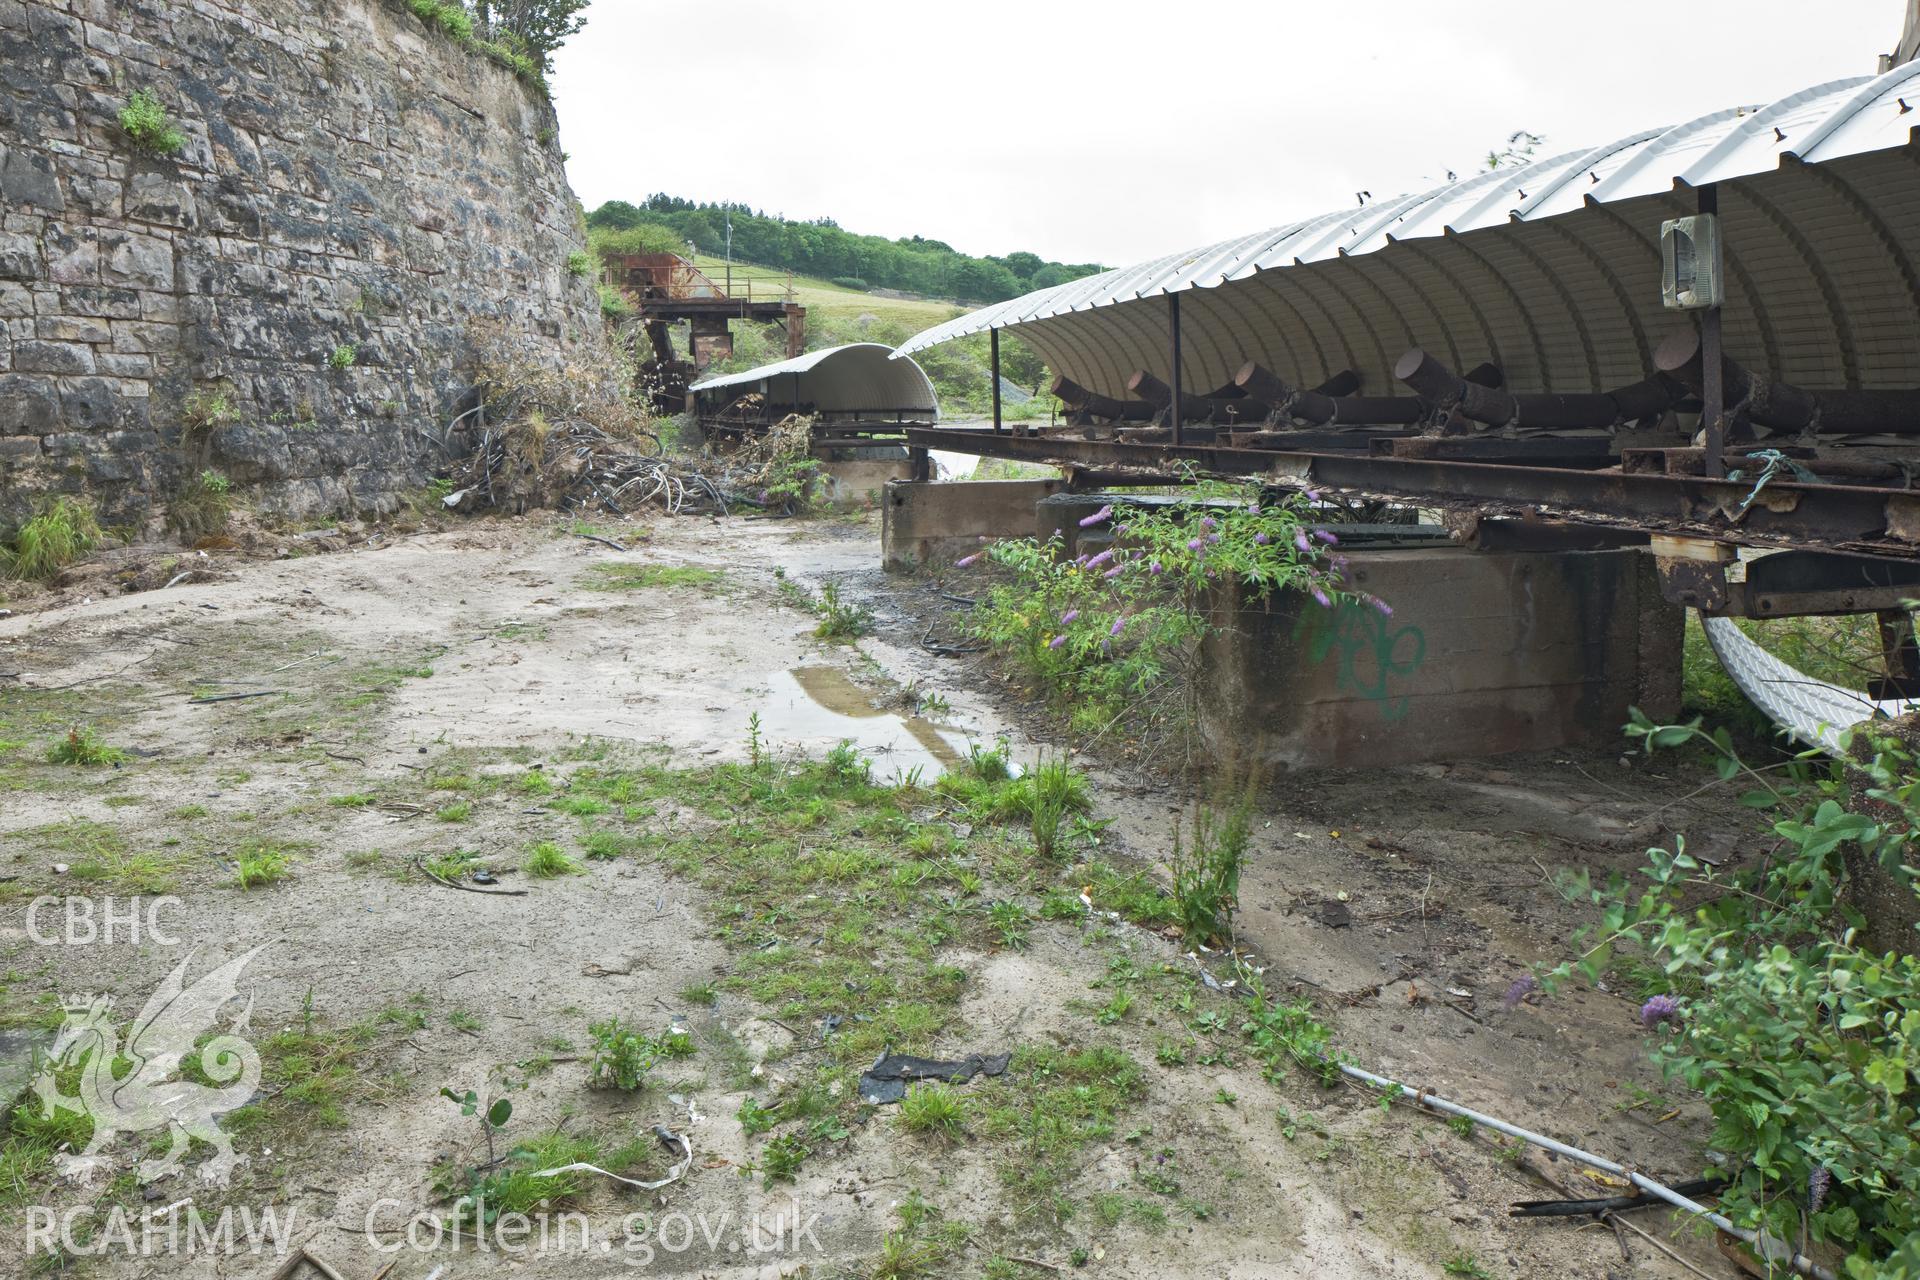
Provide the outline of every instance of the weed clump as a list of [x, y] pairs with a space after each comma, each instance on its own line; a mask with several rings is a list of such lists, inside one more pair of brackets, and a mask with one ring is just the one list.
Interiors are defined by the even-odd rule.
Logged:
[[909, 1132], [928, 1134], [951, 1141], [963, 1137], [967, 1111], [966, 1100], [958, 1090], [943, 1084], [929, 1083], [916, 1086], [907, 1091], [900, 1103], [900, 1123]]
[[104, 534], [92, 509], [78, 499], [63, 496], [54, 499], [18, 528], [10, 541], [0, 547], [0, 568], [13, 578], [45, 581], [50, 580], [62, 569], [102, 543]]
[[872, 616], [870, 610], [858, 604], [842, 600], [837, 585], [831, 581], [823, 585], [818, 602], [814, 606], [819, 619], [815, 632], [817, 637], [835, 639], [854, 639], [866, 634], [871, 628]]
[[542, 841], [535, 844], [529, 852], [525, 868], [529, 875], [539, 878], [550, 878], [580, 873], [583, 869], [580, 862], [563, 852], [558, 845], [550, 841]]
[[47, 752], [48, 763], [92, 767], [116, 765], [128, 759], [127, 753], [106, 743], [92, 726], [76, 725], [69, 728], [65, 736], [55, 741]]
[[210, 469], [204, 470], [169, 503], [167, 518], [169, 526], [188, 544], [225, 532], [230, 520], [234, 504], [231, 494], [231, 482], [224, 474]]
[[237, 857], [236, 883], [244, 890], [268, 886], [280, 882], [290, 874], [293, 860], [290, 853], [279, 846], [263, 844], [244, 848]]
[[1223, 784], [1215, 802], [1199, 804], [1193, 817], [1190, 839], [1183, 841], [1178, 824], [1174, 827], [1171, 864], [1174, 874], [1174, 897], [1184, 935], [1193, 942], [1204, 943], [1230, 939], [1242, 864], [1251, 834], [1254, 789], [1251, 782], [1236, 795], [1228, 794]]
[[680, 1029], [670, 1029], [659, 1037], [644, 1036], [621, 1024], [618, 1018], [590, 1024], [589, 1030], [593, 1050], [589, 1072], [589, 1084], [598, 1087], [612, 1087], [628, 1093], [639, 1089], [661, 1059], [692, 1056], [694, 1048], [690, 1035]]

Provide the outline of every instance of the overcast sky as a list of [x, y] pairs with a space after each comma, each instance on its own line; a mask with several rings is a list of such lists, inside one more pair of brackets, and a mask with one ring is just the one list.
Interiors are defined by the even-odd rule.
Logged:
[[937, 5], [863, 0], [594, 0], [586, 29], [558, 54], [553, 78], [572, 184], [586, 206], [663, 191], [699, 200], [733, 200], [794, 218], [831, 217], [851, 232], [937, 238], [976, 255], [1027, 249], [1047, 259], [1120, 265], [1350, 205], [1359, 189], [1381, 198], [1438, 184], [1449, 167], [1464, 176], [1517, 128], [1546, 135], [1542, 157], [1740, 104], [1759, 104], [1832, 79], [1870, 73], [1899, 36], [1904, 0], [1455, 0], [1182, 0], [1178, 1], [972, 0]]

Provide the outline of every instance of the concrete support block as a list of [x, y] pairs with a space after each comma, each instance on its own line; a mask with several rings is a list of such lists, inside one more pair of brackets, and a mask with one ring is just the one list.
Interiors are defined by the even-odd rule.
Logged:
[[814, 486], [817, 499], [838, 507], [871, 509], [880, 503], [886, 486], [892, 481], [908, 479], [909, 457], [905, 445], [877, 444], [816, 449], [814, 456], [821, 466]]
[[1502, 554], [1437, 548], [1351, 552], [1354, 585], [1389, 602], [1391, 617], [1363, 604], [1323, 610], [1304, 594], [1290, 593], [1238, 607], [1203, 647], [1200, 730], [1212, 755], [1268, 767], [1367, 767], [1487, 756], [1502, 752], [1617, 743], [1630, 705], [1658, 718], [1678, 710], [1684, 612], [1662, 600], [1650, 558], [1637, 551]]
[[883, 504], [883, 566], [887, 572], [911, 572], [938, 559], [956, 559], [978, 549], [982, 538], [1028, 537], [1036, 534], [1036, 506], [1041, 500], [1065, 488], [1065, 481], [1055, 477], [1025, 480], [942, 482], [893, 481], [887, 484]]

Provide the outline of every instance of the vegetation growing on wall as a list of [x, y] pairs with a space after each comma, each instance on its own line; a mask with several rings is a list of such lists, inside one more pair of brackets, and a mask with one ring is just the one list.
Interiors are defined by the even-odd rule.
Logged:
[[171, 156], [182, 150], [186, 141], [167, 111], [150, 89], [142, 89], [135, 92], [119, 113], [118, 119], [122, 129], [137, 149], [154, 156]]
[[518, 77], [544, 91], [553, 53], [586, 23], [582, 12], [591, 0], [406, 0], [407, 6], [417, 17], [451, 38], [513, 71]]
[[672, 238], [658, 248], [682, 253], [690, 240], [701, 252], [720, 253], [726, 246], [726, 221], [731, 220], [733, 258], [828, 279], [839, 277], [857, 279], [863, 287], [886, 288], [973, 303], [1001, 300], [1105, 270], [1101, 265], [1052, 263], [1026, 251], [999, 257], [973, 257], [943, 242], [916, 236], [894, 240], [844, 231], [831, 218], [798, 222], [758, 212], [743, 204], [701, 203], [657, 193], [638, 205], [616, 200], [607, 202], [589, 214], [590, 227], [620, 232], [644, 226], [663, 228]]

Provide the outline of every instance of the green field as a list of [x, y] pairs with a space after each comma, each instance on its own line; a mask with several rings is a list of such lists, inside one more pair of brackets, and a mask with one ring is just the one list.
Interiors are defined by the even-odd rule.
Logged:
[[[795, 300], [808, 308], [810, 322], [817, 317], [830, 322], [852, 321], [865, 314], [887, 322], [889, 328], [904, 327], [910, 332], [917, 332], [972, 309], [947, 301], [918, 298], [892, 298], [845, 288], [820, 279], [796, 275], [791, 277]], [[749, 280], [754, 298], [782, 289], [789, 276], [779, 269], [736, 262], [734, 266], [735, 293], [744, 292], [740, 282]], [[695, 264], [717, 282], [724, 282], [727, 268], [724, 259], [697, 254]]]

